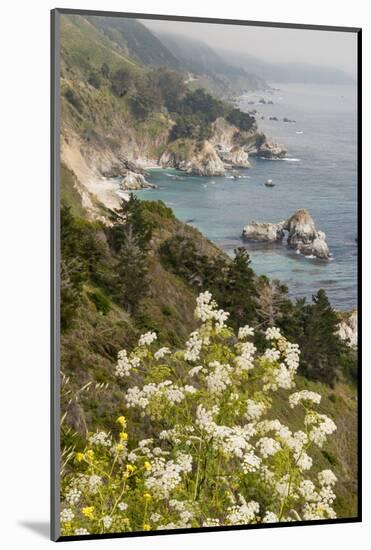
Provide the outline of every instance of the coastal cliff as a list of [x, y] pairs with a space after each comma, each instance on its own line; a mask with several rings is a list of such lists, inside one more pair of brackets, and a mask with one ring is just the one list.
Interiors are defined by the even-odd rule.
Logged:
[[[249, 154], [280, 157], [286, 154], [285, 148], [272, 143], [258, 128], [255, 118], [202, 88], [195, 89], [188, 83], [188, 77], [174, 61], [171, 53], [167, 52], [170, 68], [164, 68], [139, 60], [130, 48], [111, 41], [106, 33], [89, 18], [66, 16], [61, 23], [62, 43], [71, 45], [61, 49], [61, 159], [65, 166], [74, 173], [78, 184], [75, 189], [82, 197], [90, 218], [99, 217], [101, 213], [100, 203], [106, 207], [117, 207], [119, 203], [118, 191], [134, 190], [149, 187], [145, 174], [146, 168], [157, 166], [171, 166], [192, 175], [207, 176], [221, 176], [230, 168], [249, 168]], [[137, 25], [138, 40], [152, 40], [145, 29]], [[103, 52], [87, 56], [81, 52]], [[166, 53], [158, 45], [162, 58]]]

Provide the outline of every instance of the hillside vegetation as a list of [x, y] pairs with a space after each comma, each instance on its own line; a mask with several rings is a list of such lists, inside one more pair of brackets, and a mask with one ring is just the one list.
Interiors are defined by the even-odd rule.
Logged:
[[[310, 448], [315, 474], [332, 469], [337, 478], [335, 503], [330, 502], [333, 478], [324, 473], [326, 491], [318, 497], [324, 508], [314, 510], [303, 500], [296, 511], [300, 518], [355, 517], [357, 501], [357, 355], [338, 335], [339, 318], [321, 289], [310, 302], [290, 300], [285, 285], [254, 273], [246, 249], [238, 248], [232, 259], [194, 228], [177, 220], [172, 210], [160, 201], [140, 201], [132, 195], [121, 201], [116, 193], [118, 181], [128, 173], [143, 175], [145, 167], [163, 158], [194, 171], [196, 159], [204, 163], [206, 155], [222, 170], [221, 136], [231, 148], [257, 149], [267, 138], [258, 131], [255, 118], [202, 88], [189, 85], [183, 61], [143, 25], [133, 20], [63, 16], [61, 23], [62, 60], [61, 81], [62, 104], [61, 197], [61, 397], [62, 419], [61, 427], [64, 534], [160, 528], [160, 518], [149, 520], [148, 510], [160, 512], [167, 527], [231, 524], [263, 521], [263, 512], [274, 521], [290, 521], [289, 501], [272, 500], [272, 490], [257, 476], [243, 478], [239, 456], [224, 448], [214, 448], [202, 430], [200, 447], [192, 442], [192, 465], [188, 462], [172, 497], [194, 520], [181, 524], [170, 504], [170, 491], [166, 498], [149, 489], [155, 456], [152, 447], [135, 462], [132, 454], [142, 440], [155, 439], [175, 421], [186, 430], [206, 416], [217, 431], [237, 435], [248, 428], [244, 411], [252, 398], [269, 409], [269, 420], [278, 419], [294, 433], [302, 431], [304, 414], [294, 414], [288, 398], [288, 389], [319, 394], [321, 401], [314, 397], [318, 415], [329, 415], [338, 427], [326, 445]], [[88, 499], [85, 494], [84, 507], [67, 508], [86, 476], [100, 484], [101, 469], [111, 482], [101, 484], [106, 496], [100, 500], [94, 486]], [[128, 403], [129, 390], [142, 392], [148, 384], [161, 392], [147, 410], [138, 411]], [[278, 453], [269, 465], [279, 478], [293, 458], [281, 433], [273, 446]], [[161, 445], [165, 463], [174, 465], [187, 450], [172, 436]], [[206, 370], [188, 396], [190, 369], [195, 354]], [[181, 405], [166, 409], [167, 385], [181, 384]], [[127, 516], [116, 516], [118, 490], [130, 490]], [[223, 402], [223, 392], [213, 395], [213, 367], [230, 387]], [[261, 377], [229, 368], [242, 362], [255, 365]], [[303, 473], [295, 462], [295, 490], [299, 491]], [[201, 299], [210, 318], [194, 317]], [[242, 499], [259, 500], [260, 512], [250, 509]], [[255, 339], [238, 344], [240, 329]], [[267, 335], [280, 332], [267, 352]], [[222, 309], [214, 312], [209, 292]], [[273, 390], [275, 395], [265, 401], [264, 392]], [[125, 484], [118, 468], [126, 468]], [[209, 331], [200, 345], [199, 333]], [[243, 352], [254, 348], [254, 359]], [[254, 453], [264, 444], [254, 441]], [[112, 464], [110, 448], [118, 453]], [[316, 415], [318, 423], [334, 429]], [[119, 368], [131, 376], [117, 376]], [[277, 359], [282, 354], [285, 370]], [[155, 340], [159, 350], [149, 347]], [[100, 445], [108, 437], [111, 445]], [[321, 474], [315, 482], [323, 486]], [[296, 345], [302, 350], [299, 361]]]

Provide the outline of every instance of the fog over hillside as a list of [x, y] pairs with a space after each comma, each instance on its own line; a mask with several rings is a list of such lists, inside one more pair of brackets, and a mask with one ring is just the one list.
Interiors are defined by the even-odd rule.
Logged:
[[261, 78], [275, 82], [350, 83], [355, 80], [357, 61], [356, 33], [302, 29], [292, 29], [199, 23], [146, 20], [144, 24], [161, 39], [170, 34], [179, 38], [184, 44], [184, 37], [189, 41], [200, 41], [214, 50], [225, 62], [239, 67]]

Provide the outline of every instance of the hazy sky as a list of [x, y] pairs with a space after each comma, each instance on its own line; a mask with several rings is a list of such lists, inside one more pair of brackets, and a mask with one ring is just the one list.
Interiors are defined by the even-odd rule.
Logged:
[[356, 33], [328, 31], [321, 31], [244, 26], [149, 20], [141, 20], [153, 31], [165, 31], [174, 34], [178, 33], [192, 38], [196, 38], [206, 43], [214, 49], [219, 49], [237, 51], [245, 51], [251, 55], [267, 61], [278, 62], [302, 62], [314, 65], [337, 68], [355, 76], [357, 59], [356, 44]]

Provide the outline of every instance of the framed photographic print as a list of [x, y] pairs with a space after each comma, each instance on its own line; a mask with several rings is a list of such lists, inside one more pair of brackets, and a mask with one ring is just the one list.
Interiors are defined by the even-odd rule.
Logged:
[[360, 325], [361, 161], [360, 139], [361, 29], [60, 9], [52, 10], [52, 539], [69, 540], [361, 521], [360, 409], [361, 404]]

